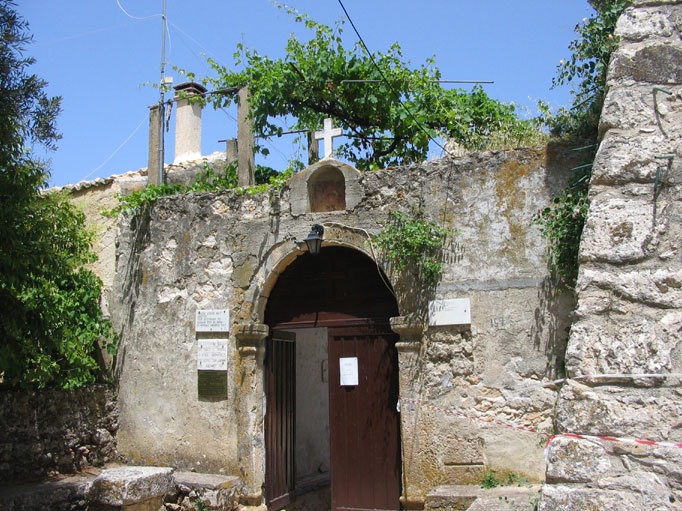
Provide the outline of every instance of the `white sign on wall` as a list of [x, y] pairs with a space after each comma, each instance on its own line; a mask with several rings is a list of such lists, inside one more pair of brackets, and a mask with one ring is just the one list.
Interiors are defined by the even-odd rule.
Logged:
[[225, 309], [218, 310], [196, 310], [195, 329], [196, 332], [229, 332], [229, 310]]
[[198, 339], [197, 360], [197, 369], [203, 371], [208, 370], [223, 371], [227, 371], [227, 353], [228, 339]]
[[434, 300], [429, 302], [429, 326], [464, 325], [471, 324], [471, 310], [470, 301], [467, 297], [463, 299], [444, 299]]
[[358, 361], [357, 357], [343, 357], [339, 359], [340, 369], [340, 386], [358, 386]]

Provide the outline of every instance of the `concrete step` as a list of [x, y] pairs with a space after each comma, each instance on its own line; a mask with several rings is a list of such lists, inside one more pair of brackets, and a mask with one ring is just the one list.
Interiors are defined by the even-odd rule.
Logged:
[[535, 511], [539, 500], [542, 485], [500, 486], [495, 488], [487, 489], [472, 485], [458, 485], [440, 486], [429, 492], [425, 500], [424, 511]]

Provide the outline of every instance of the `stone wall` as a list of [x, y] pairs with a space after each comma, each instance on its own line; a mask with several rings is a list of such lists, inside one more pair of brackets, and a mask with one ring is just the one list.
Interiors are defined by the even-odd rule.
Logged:
[[[89, 267], [103, 282], [102, 308], [107, 314], [109, 309], [109, 304], [112, 298], [110, 294], [114, 279], [116, 251], [116, 240], [118, 232], [118, 222], [115, 216], [103, 214], [119, 206], [118, 196], [126, 196], [147, 186], [147, 169], [145, 169], [79, 183], [59, 188], [67, 193], [72, 203], [85, 214], [87, 227], [94, 234], [93, 250], [97, 255], [97, 260]], [[216, 153], [199, 160], [166, 166], [168, 184], [190, 184], [203, 169], [202, 163], [214, 164], [218, 161], [224, 162], [224, 153]]]
[[[565, 184], [580, 155], [563, 146], [501, 152], [497, 151], [360, 174], [343, 211], [312, 213], [301, 210], [308, 189], [295, 183], [283, 190], [253, 196], [230, 191], [163, 198], [143, 215], [121, 222], [111, 315], [121, 336], [117, 367], [121, 413], [118, 441], [121, 453], [135, 463], [159, 464], [240, 475], [256, 498], [263, 482], [262, 389], [262, 338], [268, 333], [262, 316], [269, 293], [286, 266], [304, 252], [300, 245], [314, 222], [325, 225], [325, 246], [346, 246], [377, 257], [377, 263], [385, 269], [398, 298], [401, 317], [406, 323], [400, 343], [404, 501], [422, 502], [427, 491], [440, 484], [478, 482], [487, 468], [540, 480], [544, 477], [543, 436], [522, 429], [550, 429], [556, 393], [545, 386], [562, 368], [571, 299], [552, 288], [546, 265], [545, 245], [533, 218]], [[409, 211], [412, 207], [424, 207], [427, 217], [457, 233], [444, 249], [445, 272], [436, 290], [421, 289], [409, 275], [397, 274], [368, 242], [368, 235], [377, 234], [388, 221], [389, 210]], [[228, 343], [227, 398], [203, 399], [198, 392], [197, 339], [194, 324], [197, 309], [230, 309], [232, 325]], [[471, 326], [426, 328], [423, 308], [429, 299], [469, 298], [472, 311]]]
[[[555, 421], [558, 435], [548, 447], [547, 481], [556, 484], [546, 486], [541, 509], [569, 511], [614, 509], [682, 510], [682, 450], [665, 444], [682, 442], [680, 384], [682, 377], [682, 232], [682, 188], [680, 150], [682, 128], [682, 3], [678, 0], [635, 0], [618, 22], [616, 33], [622, 40], [610, 63], [607, 95], [600, 124], [601, 142], [594, 168], [590, 192], [591, 203], [580, 249], [581, 266], [578, 284], [578, 306], [565, 360], [569, 379], [560, 392]], [[650, 440], [664, 444], [648, 445], [565, 437], [564, 433]]]
[[0, 482], [34, 478], [57, 473], [73, 473], [91, 466], [99, 466], [116, 460], [116, 447], [115, 436], [118, 429], [117, 407], [114, 393], [110, 387], [100, 385], [88, 388], [68, 391], [51, 389], [34, 392], [0, 390]]

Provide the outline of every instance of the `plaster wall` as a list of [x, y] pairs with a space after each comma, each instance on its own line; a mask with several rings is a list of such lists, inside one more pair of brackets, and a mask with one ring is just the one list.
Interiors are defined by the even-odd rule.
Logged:
[[324, 477], [328, 482], [330, 463], [329, 432], [330, 423], [329, 412], [327, 328], [293, 329], [296, 334], [296, 439], [295, 443], [296, 453], [296, 481], [312, 483]]
[[[290, 187], [255, 196], [228, 191], [163, 198], [140, 216], [121, 222], [113, 290], [112, 318], [120, 335], [117, 375], [120, 412], [119, 451], [131, 461], [229, 473], [242, 476], [257, 502], [263, 478], [262, 390], [263, 310], [279, 273], [303, 251], [300, 244], [314, 222], [325, 225], [325, 245], [351, 246], [377, 258], [377, 263], [385, 269], [397, 296], [401, 315], [400, 372], [401, 379], [404, 500], [422, 501], [426, 492], [438, 484], [479, 482], [485, 468], [514, 472], [538, 480], [545, 476], [540, 435], [521, 431], [522, 426], [538, 429], [550, 426], [555, 393], [545, 387], [561, 367], [570, 299], [552, 289], [546, 267], [545, 246], [533, 218], [564, 185], [577, 157], [569, 148], [553, 146], [542, 149], [491, 152], [368, 173], [351, 174], [354, 197], [345, 211], [310, 213], [298, 209], [308, 188], [293, 181]], [[428, 218], [457, 232], [444, 250], [445, 274], [436, 289], [424, 290], [414, 272], [395, 272], [367, 238], [387, 224], [389, 210], [423, 208]], [[226, 399], [207, 401], [198, 397], [195, 319], [196, 309], [229, 309], [231, 317]], [[429, 298], [470, 298], [472, 309], [471, 326], [427, 328], [424, 315]], [[491, 424], [492, 418], [507, 421], [518, 429]]]

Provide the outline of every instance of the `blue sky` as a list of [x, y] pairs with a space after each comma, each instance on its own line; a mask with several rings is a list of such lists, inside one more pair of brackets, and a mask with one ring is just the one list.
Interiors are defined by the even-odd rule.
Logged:
[[[31, 70], [49, 83], [48, 93], [64, 97], [58, 124], [63, 137], [56, 152], [50, 154], [52, 177], [50, 183], [58, 186], [139, 169], [147, 165], [148, 107], [158, 101], [159, 93], [151, 84], [160, 82], [161, 40], [161, 0], [20, 0], [17, 10], [28, 22], [35, 41], [25, 52], [38, 60]], [[569, 87], [551, 90], [551, 81], [560, 60], [569, 56], [568, 43], [575, 38], [575, 25], [593, 12], [585, 0], [361, 0], [342, 0], [370, 51], [386, 51], [391, 43], [400, 42], [405, 58], [418, 67], [433, 54], [445, 80], [493, 80], [484, 90], [494, 98], [534, 111], [537, 100], [544, 99], [554, 108], [570, 104]], [[167, 75], [174, 77], [175, 84], [185, 81], [172, 67], [191, 70], [201, 77], [210, 73], [206, 55], [231, 68], [238, 41], [272, 57], [281, 56], [292, 31], [304, 39], [306, 31], [269, 0], [167, 0], [168, 33], [166, 37]], [[202, 154], [225, 150], [222, 140], [236, 136], [236, 112], [205, 110], [203, 115]], [[337, 0], [290, 0], [288, 4], [329, 25], [345, 16]], [[278, 168], [295, 155], [293, 140], [284, 137], [270, 144], [271, 158], [258, 162]], [[173, 161], [173, 118], [170, 132], [166, 134], [166, 162]], [[349, 48], [357, 42], [355, 34], [348, 23], [343, 34]]]

